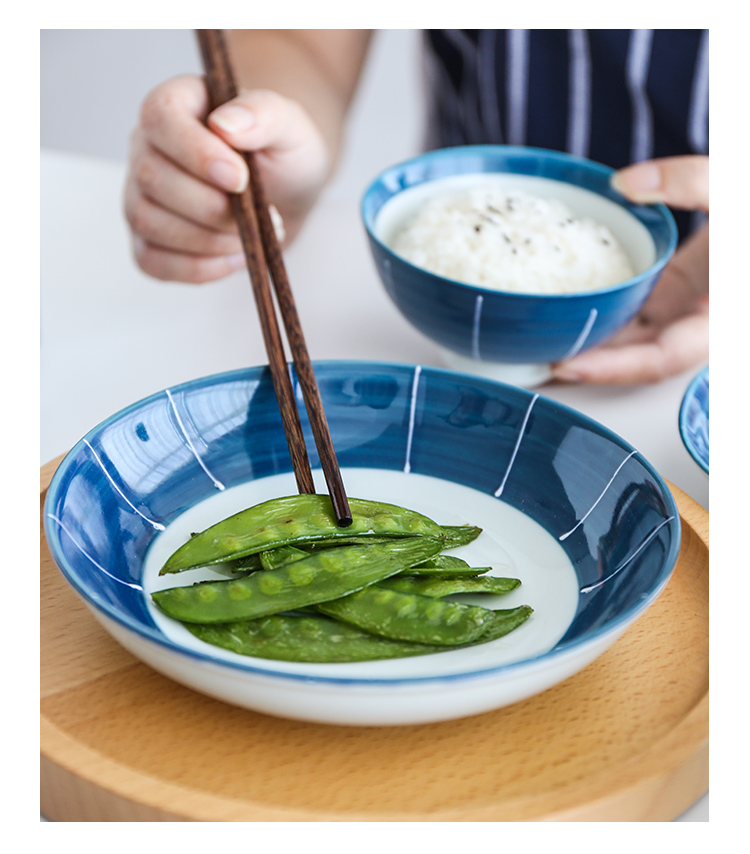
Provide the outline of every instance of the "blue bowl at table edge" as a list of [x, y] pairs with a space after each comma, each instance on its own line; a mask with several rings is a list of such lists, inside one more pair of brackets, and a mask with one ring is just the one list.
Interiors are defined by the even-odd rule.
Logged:
[[[573, 532], [562, 544], [576, 567], [582, 590], [577, 614], [565, 636], [543, 659], [572, 651], [628, 625], [654, 601], [670, 578], [680, 547], [680, 518], [670, 491], [653, 467], [615, 433], [574, 410], [523, 389], [435, 368], [371, 362], [318, 362], [315, 370], [340, 465], [404, 470], [404, 448], [409, 447], [411, 471], [438, 477], [491, 493], [510, 471], [502, 497], [554, 533]], [[182, 649], [155, 626], [140, 588], [142, 559], [158, 531], [186, 509], [214, 493], [218, 481], [226, 487], [291, 469], [269, 371], [265, 366], [196, 379], [133, 404], [95, 427], [64, 458], [51, 481], [44, 506], [44, 529], [50, 553], [67, 581], [90, 606], [139, 636], [188, 657], [218, 662], [211, 654]], [[415, 680], [318, 677], [307, 673], [303, 678], [330, 682], [401, 683]], [[249, 664], [220, 666], [274, 675], [273, 661]], [[309, 448], [313, 448], [309, 425], [303, 413], [303, 425]], [[528, 661], [481, 671], [515, 670]], [[301, 394], [295, 378], [295, 392], [301, 406]]]
[[709, 367], [705, 366], [693, 379], [687, 389], [681, 403], [678, 420], [679, 432], [684, 445], [691, 457], [705, 473], [709, 475]]
[[[361, 214], [375, 266], [388, 294], [401, 313], [418, 330], [447, 350], [481, 361], [514, 364], [544, 364], [558, 361], [608, 340], [635, 316], [652, 290], [677, 245], [677, 229], [671, 212], [663, 205], [637, 205], [629, 203], [609, 185], [614, 169], [592, 161], [560, 152], [516, 146], [478, 145], [434, 150], [388, 168], [369, 185], [362, 198]], [[653, 239], [657, 259], [647, 270], [620, 284], [593, 291], [555, 295], [519, 294], [478, 287], [438, 276], [409, 263], [384, 244], [376, 233], [376, 218], [384, 204], [404, 189], [449, 176], [487, 172], [524, 174], [573, 184], [613, 201], [643, 224]]]

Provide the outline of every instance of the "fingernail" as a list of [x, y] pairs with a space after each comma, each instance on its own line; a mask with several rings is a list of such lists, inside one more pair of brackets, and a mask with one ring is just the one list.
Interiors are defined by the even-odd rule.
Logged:
[[648, 162], [628, 167], [616, 173], [612, 178], [611, 185], [616, 190], [634, 201], [647, 202], [655, 202], [662, 201], [663, 197], [661, 186], [662, 179], [661, 170], [656, 164]]
[[210, 121], [229, 133], [233, 133], [250, 130], [255, 123], [255, 118], [252, 112], [243, 107], [236, 105], [226, 105], [216, 109], [210, 116]]
[[235, 165], [226, 161], [215, 161], [209, 164], [208, 171], [209, 176], [212, 181], [221, 187], [231, 192], [242, 192], [245, 188], [247, 184], [247, 175], [242, 173]]

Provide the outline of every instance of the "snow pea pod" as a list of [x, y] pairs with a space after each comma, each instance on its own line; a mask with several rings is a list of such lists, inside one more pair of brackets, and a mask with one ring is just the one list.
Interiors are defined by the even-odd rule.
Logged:
[[[440, 526], [441, 533], [445, 548], [454, 548], [471, 543], [483, 530], [477, 526], [463, 525], [461, 526]], [[318, 542], [314, 541], [299, 543], [299, 547], [309, 551], [321, 548], [327, 548], [333, 545], [355, 544], [361, 541], [361, 535], [348, 536], [347, 534], [342, 534], [334, 542], [322, 540]], [[386, 534], [379, 536], [368, 534], [368, 542], [388, 541], [393, 535]], [[455, 556], [441, 555], [438, 560], [466, 564], [466, 562]]]
[[456, 594], [488, 593], [498, 595], [504, 595], [519, 587], [521, 583], [519, 579], [491, 576], [480, 576], [465, 578], [426, 577], [406, 576], [399, 575], [385, 580], [378, 585], [402, 592], [418, 594], [425, 597], [438, 598]]
[[469, 563], [463, 559], [459, 557], [451, 555], [445, 555], [441, 554], [419, 565], [418, 568], [461, 568], [459, 569], [469, 568]]
[[218, 623], [257, 618], [341, 597], [403, 570], [438, 553], [442, 545], [440, 540], [427, 537], [396, 538], [390, 542], [325, 550], [271, 570], [262, 570], [238, 579], [200, 582], [191, 586], [175, 587], [153, 592], [153, 601], [165, 614], [180, 621], [196, 623]]
[[466, 561], [456, 556], [441, 554], [409, 570], [409, 575], [447, 578], [479, 575], [489, 571], [492, 567], [473, 567]]
[[431, 578], [470, 578], [476, 575], [480, 575], [491, 570], [492, 566], [472, 566], [463, 559], [454, 555], [436, 555], [418, 566], [412, 567], [409, 571], [409, 575], [424, 576]]
[[472, 578], [489, 572], [492, 568], [491, 566], [477, 567], [468, 566], [466, 567], [438, 567], [421, 566], [411, 568], [405, 573], [412, 577], [418, 578], [449, 579]]
[[254, 620], [214, 625], [186, 624], [186, 628], [195, 636], [208, 643], [242, 655], [269, 659], [308, 663], [345, 663], [399, 658], [436, 653], [486, 643], [508, 634], [528, 619], [533, 610], [528, 605], [493, 613], [485, 631], [475, 642], [458, 647], [450, 647], [394, 640], [377, 636], [320, 614], [298, 616], [281, 614]]
[[215, 625], [185, 624], [189, 631], [200, 640], [242, 655], [278, 660], [309, 663], [340, 663], [369, 661], [422, 655], [441, 651], [445, 647], [385, 639], [320, 614], [307, 614], [300, 616], [280, 614], [255, 620]]
[[509, 609], [492, 610], [493, 617], [479, 641], [483, 643], [498, 639], [508, 634], [513, 631], [529, 619], [533, 613], [533, 609], [527, 605], [524, 605]]
[[354, 536], [399, 538], [403, 537], [426, 536], [438, 539], [442, 537], [442, 528], [435, 522], [422, 514], [395, 505], [360, 499], [349, 499], [354, 522], [346, 528], [340, 528], [337, 523], [329, 496], [304, 494], [273, 499], [251, 507], [221, 521], [192, 537], [171, 555], [160, 571], [162, 575], [236, 559], [284, 545], [293, 545], [317, 541], [331, 541]]
[[[474, 577], [490, 571], [491, 567], [473, 567], [460, 557], [439, 554], [430, 560], [405, 570], [409, 575], [439, 579]], [[309, 554], [326, 549], [337, 548], [346, 545], [363, 543], [363, 538], [354, 538], [343, 543], [317, 543], [301, 546], [281, 546], [249, 557], [256, 559], [257, 568], [272, 569], [282, 565], [305, 557]], [[366, 543], [388, 542], [390, 538], [367, 538]], [[242, 565], [244, 558], [232, 564]], [[220, 564], [216, 567], [225, 566]]]
[[453, 548], [466, 545], [475, 540], [482, 533], [482, 528], [476, 526], [466, 525], [460, 526], [441, 526], [444, 543], [444, 548]]
[[317, 611], [377, 635], [391, 639], [450, 646], [471, 642], [481, 635], [492, 615], [491, 611], [485, 608], [406, 592], [375, 584], [341, 598], [318, 603], [315, 607]]
[[[480, 527], [467, 525], [459, 526], [440, 526], [441, 534], [445, 548], [457, 548], [468, 544], [477, 538], [482, 531]], [[300, 547], [309, 551], [336, 545], [353, 544], [361, 541], [361, 536], [348, 536], [342, 533], [335, 542], [323, 540], [324, 541], [299, 543]], [[432, 568], [443, 567], [447, 568], [449, 564], [457, 569], [462, 565], [468, 566], [467, 562], [453, 555], [441, 555], [426, 565]], [[387, 535], [376, 536], [368, 534], [368, 541], [376, 542], [391, 539], [393, 535]]]

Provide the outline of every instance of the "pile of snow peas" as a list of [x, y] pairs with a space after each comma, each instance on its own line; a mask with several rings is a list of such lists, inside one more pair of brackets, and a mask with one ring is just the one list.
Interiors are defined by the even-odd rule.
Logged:
[[304, 495], [275, 498], [241, 511], [194, 535], [170, 556], [160, 571], [160, 576], [208, 566], [221, 570], [227, 577], [152, 592], [153, 601], [164, 614], [184, 624], [191, 633], [205, 642], [245, 655], [280, 660], [323, 663], [363, 661], [421, 655], [485, 643], [508, 634], [527, 620], [533, 611], [528, 605], [499, 610], [457, 601], [448, 597], [463, 593], [504, 594], [519, 587], [521, 580], [485, 575], [491, 567], [473, 567], [456, 555], [442, 553], [473, 541], [482, 531], [476, 526], [442, 526], [418, 512], [392, 504], [361, 499], [349, 499], [353, 522], [346, 528], [338, 527], [328, 495]]

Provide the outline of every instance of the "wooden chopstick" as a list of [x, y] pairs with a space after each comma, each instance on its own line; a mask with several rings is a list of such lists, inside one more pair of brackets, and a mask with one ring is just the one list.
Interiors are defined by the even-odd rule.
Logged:
[[[260, 176], [253, 152], [245, 152], [243, 156], [249, 168], [249, 186], [244, 192], [230, 195], [245, 253], [272, 377], [299, 492], [314, 493], [315, 489], [291, 382], [268, 279], [270, 273], [325, 479], [338, 525], [344, 527], [351, 524], [352, 517], [318, 387], [305, 342], [302, 329]], [[238, 93], [222, 30], [196, 30], [200, 47], [212, 109], [234, 98]]]

